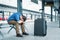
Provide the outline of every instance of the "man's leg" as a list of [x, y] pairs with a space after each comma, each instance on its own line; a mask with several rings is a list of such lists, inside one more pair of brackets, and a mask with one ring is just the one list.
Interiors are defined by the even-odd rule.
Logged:
[[22, 32], [22, 33], [25, 32], [24, 25], [24, 24], [23, 22], [21, 26]]
[[25, 32], [24, 25], [23, 21], [21, 19], [19, 22], [18, 20], [19, 25], [21, 25], [22, 32]]
[[22, 34], [21, 36], [19, 30], [19, 26], [18, 22], [17, 22], [13, 20], [13, 21], [8, 22], [11, 24], [14, 24], [16, 27], [16, 34], [18, 37], [22, 37]]
[[24, 25], [25, 27], [24, 23], [21, 24], [22, 33], [23, 35], [27, 35], [29, 34], [25, 32]]
[[23, 35], [27, 35], [29, 34], [25, 32], [24, 23], [24, 22], [20, 20], [19, 24], [21, 25], [22, 33]]

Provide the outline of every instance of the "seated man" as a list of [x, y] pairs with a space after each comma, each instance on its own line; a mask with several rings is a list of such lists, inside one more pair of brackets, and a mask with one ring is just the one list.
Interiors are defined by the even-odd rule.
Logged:
[[[24, 35], [28, 35], [29, 34], [25, 32], [24, 25], [24, 21], [27, 19], [25, 18], [24, 17], [21, 13], [17, 12], [18, 13], [13, 13], [8, 19], [8, 23], [10, 24], [14, 24], [16, 27], [16, 36], [19, 37], [24, 37], [22, 36]], [[19, 31], [19, 25], [21, 25], [22, 31], [22, 33], [23, 35], [21, 35]], [[19, 21], [20, 21], [20, 22], [19, 23]]]

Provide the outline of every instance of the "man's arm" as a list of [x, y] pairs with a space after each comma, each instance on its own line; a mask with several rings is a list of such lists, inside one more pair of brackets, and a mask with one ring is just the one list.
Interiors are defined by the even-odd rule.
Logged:
[[21, 21], [25, 21], [23, 19], [23, 16], [20, 16]]

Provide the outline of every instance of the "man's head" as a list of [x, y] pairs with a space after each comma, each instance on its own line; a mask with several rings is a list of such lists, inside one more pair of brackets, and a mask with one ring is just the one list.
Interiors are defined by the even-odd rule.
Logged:
[[23, 15], [23, 20], [26, 21], [26, 16]]

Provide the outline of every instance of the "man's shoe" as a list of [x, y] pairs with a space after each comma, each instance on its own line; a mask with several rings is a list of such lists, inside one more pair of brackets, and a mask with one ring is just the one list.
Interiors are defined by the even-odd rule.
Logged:
[[18, 34], [17, 33], [16, 37], [24, 37], [22, 35]]
[[21, 34], [26, 35], [30, 35], [28, 33], [24, 32]]

